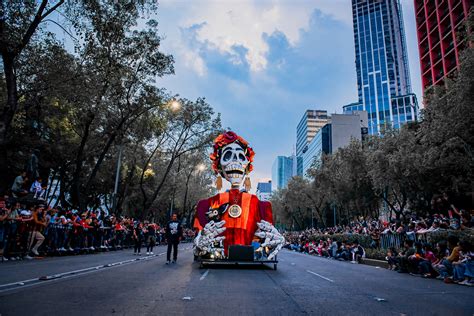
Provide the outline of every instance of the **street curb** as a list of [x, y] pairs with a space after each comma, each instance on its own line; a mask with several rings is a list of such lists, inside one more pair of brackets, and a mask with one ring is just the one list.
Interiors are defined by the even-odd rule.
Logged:
[[380, 267], [383, 268], [388, 268], [388, 263], [385, 261], [374, 259], [364, 258], [363, 260], [363, 264], [367, 265]]

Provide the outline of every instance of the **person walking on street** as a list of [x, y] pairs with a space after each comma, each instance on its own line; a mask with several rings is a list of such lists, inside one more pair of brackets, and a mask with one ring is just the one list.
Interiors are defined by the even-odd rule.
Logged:
[[173, 263], [177, 262], [178, 245], [182, 237], [182, 228], [181, 224], [178, 220], [177, 214], [173, 214], [171, 220], [167, 224], [165, 229], [165, 233], [168, 246], [167, 251], [167, 260], [166, 264], [170, 264], [171, 250], [173, 246]]
[[[32, 214], [33, 216], [33, 223], [34, 221], [33, 229], [30, 234], [29, 239], [29, 244], [28, 248], [34, 255], [39, 256], [38, 248], [41, 246], [45, 239], [45, 238], [41, 232], [47, 227], [47, 222], [45, 218], [44, 209], [44, 205], [40, 205], [35, 207]], [[33, 246], [34, 243], [34, 248]]]

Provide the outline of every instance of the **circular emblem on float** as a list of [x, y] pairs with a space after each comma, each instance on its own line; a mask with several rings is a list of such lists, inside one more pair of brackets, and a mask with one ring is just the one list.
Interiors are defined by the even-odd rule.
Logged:
[[235, 204], [231, 206], [230, 205], [229, 212], [229, 216], [233, 218], [238, 218], [242, 214], [242, 210], [240, 206]]

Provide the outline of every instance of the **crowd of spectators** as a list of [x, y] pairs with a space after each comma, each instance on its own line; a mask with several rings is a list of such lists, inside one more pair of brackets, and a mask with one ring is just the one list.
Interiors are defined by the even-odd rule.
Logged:
[[[27, 199], [23, 201], [18, 195], [12, 196], [5, 196], [0, 198], [0, 251], [2, 261], [28, 259], [50, 255], [82, 254], [133, 248], [135, 254], [140, 255], [142, 246], [146, 246], [146, 255], [153, 254], [153, 246], [166, 243], [164, 229], [157, 223], [146, 221], [142, 222], [131, 217], [108, 214], [101, 210], [90, 210], [80, 211], [73, 209], [67, 209], [59, 207], [48, 207], [40, 195], [34, 192], [34, 199]], [[194, 232], [187, 228], [184, 232], [185, 241], [193, 240]]]
[[[457, 283], [470, 286], [474, 284], [474, 254], [472, 246], [468, 240], [459, 240], [453, 235], [449, 235], [447, 239], [434, 244], [429, 243], [426, 237], [430, 233], [446, 231], [447, 233], [461, 231], [474, 233], [472, 212], [457, 209], [452, 204], [447, 212], [423, 216], [407, 213], [400, 220], [394, 219], [387, 221], [381, 219], [361, 218], [351, 221], [345, 225], [323, 228], [313, 228], [302, 231], [292, 231], [284, 233], [287, 242], [286, 248], [304, 253], [356, 263], [365, 257], [366, 252], [356, 239], [370, 237], [370, 248], [378, 249], [387, 248], [386, 258], [390, 269], [403, 273], [422, 276], [426, 278], [435, 277], [447, 283]], [[335, 235], [344, 236], [342, 241], [334, 239]]]
[[415, 236], [443, 230], [471, 230], [474, 226], [474, 217], [471, 212], [464, 210], [458, 210], [454, 205], [450, 205], [450, 210], [445, 214], [441, 213], [437, 214], [422, 216], [412, 213], [405, 213], [402, 219], [392, 219], [389, 221], [382, 219], [364, 218], [362, 217], [351, 221], [346, 224], [332, 227], [318, 228], [311, 228], [303, 231], [289, 232], [286, 233], [287, 240], [299, 243], [309, 240], [314, 236], [339, 234], [348, 235], [357, 235], [370, 236], [372, 239], [371, 247], [376, 248], [380, 246], [380, 236], [394, 234], [403, 235], [414, 241], [418, 238]]
[[295, 251], [323, 257], [336, 259], [342, 261], [350, 261], [353, 263], [360, 263], [365, 256], [365, 250], [356, 239], [354, 242], [341, 241], [337, 241], [331, 238], [325, 239], [327, 240], [311, 241], [307, 239], [298, 241], [294, 239], [294, 234], [285, 233], [286, 243], [285, 248]]
[[420, 241], [414, 242], [407, 238], [404, 243], [404, 247], [400, 250], [393, 248], [388, 250], [386, 259], [389, 265], [389, 269], [394, 270], [400, 273], [408, 273], [426, 278], [436, 278], [442, 280], [446, 283], [456, 283], [468, 286], [474, 286], [474, 252], [471, 243], [466, 240], [459, 240], [456, 236], [450, 235], [446, 241], [437, 242], [434, 248], [430, 243], [425, 243]]

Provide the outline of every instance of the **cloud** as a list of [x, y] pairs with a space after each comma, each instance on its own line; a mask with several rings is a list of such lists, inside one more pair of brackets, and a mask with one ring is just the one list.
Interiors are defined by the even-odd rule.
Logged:
[[[217, 51], [234, 62], [242, 59], [235, 47], [245, 47], [245, 60], [250, 66], [250, 70], [254, 72], [264, 70], [267, 66], [268, 61], [266, 57], [269, 49], [263, 35], [278, 32], [284, 34], [291, 46], [295, 46], [300, 40], [301, 31], [308, 30], [311, 14], [316, 8], [324, 15], [330, 16], [331, 18], [349, 23], [350, 19], [347, 8], [348, 0], [329, 0], [306, 1], [302, 0], [288, 1], [277, 0], [255, 1], [248, 0], [232, 1], [178, 1], [164, 0], [159, 5], [164, 9], [183, 10], [178, 22], [181, 27], [192, 29], [197, 26], [194, 30], [196, 40]], [[203, 71], [200, 66], [196, 71], [202, 75]]]
[[[182, 39], [187, 47], [196, 52], [199, 57], [205, 61], [207, 73], [205, 78], [199, 78], [189, 70], [176, 78], [170, 78], [166, 87], [176, 89], [184, 95], [191, 98], [204, 95], [217, 111], [222, 113], [223, 127], [229, 127], [241, 134], [253, 145], [257, 153], [255, 163], [256, 169], [255, 178], [269, 177], [274, 156], [291, 154], [296, 135], [296, 126], [304, 111], [309, 108], [326, 109], [330, 112], [341, 112], [342, 105], [356, 100], [357, 94], [354, 61], [352, 26], [324, 14], [318, 10], [314, 10], [309, 16], [307, 30], [300, 30], [298, 42], [293, 44], [285, 33], [278, 30], [271, 33], [263, 33], [262, 40], [268, 49], [263, 57], [267, 60], [266, 68], [261, 71], [252, 71], [249, 61], [245, 57], [249, 49], [242, 45], [235, 45], [227, 51], [221, 51], [209, 41], [201, 41], [198, 36], [199, 30], [209, 22], [182, 27], [181, 33]], [[180, 68], [179, 57], [175, 59]]]
[[[296, 139], [296, 126], [306, 109], [324, 109], [331, 113], [341, 113], [343, 105], [357, 100], [357, 93], [351, 6], [350, 0], [292, 1], [194, 1], [171, 1], [165, 0], [160, 2], [159, 19], [162, 33], [166, 35], [162, 43], [164, 52], [174, 54], [176, 75], [158, 79], [158, 84], [190, 99], [204, 96], [217, 112], [222, 113], [223, 127], [230, 127], [247, 139], [256, 150], [254, 180], [271, 176], [272, 161], [279, 155], [290, 155]], [[416, 49], [416, 37], [413, 14], [404, 12], [407, 31], [408, 46]], [[255, 17], [259, 17], [259, 28], [252, 25]], [[401, 0], [405, 10], [410, 0]], [[410, 55], [411, 69], [416, 68]], [[414, 82], [420, 79], [412, 76]]]

